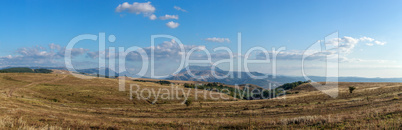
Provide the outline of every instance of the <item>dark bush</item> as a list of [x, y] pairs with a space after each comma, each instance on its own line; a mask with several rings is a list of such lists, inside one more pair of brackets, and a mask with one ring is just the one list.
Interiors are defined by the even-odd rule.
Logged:
[[192, 100], [191, 99], [187, 99], [185, 102], [185, 103], [187, 107], [191, 105], [192, 104]]
[[51, 73], [54, 71], [47, 69], [34, 69], [34, 73]]
[[353, 93], [353, 91], [357, 88], [353, 86], [349, 86], [349, 92], [352, 93]]
[[10, 68], [1, 70], [2, 72], [9, 73], [34, 73], [34, 71], [32, 69], [23, 67], [19, 67], [17, 68]]

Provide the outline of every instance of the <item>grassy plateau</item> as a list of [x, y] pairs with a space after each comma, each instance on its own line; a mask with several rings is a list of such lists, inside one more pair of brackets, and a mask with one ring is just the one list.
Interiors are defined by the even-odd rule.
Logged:
[[[132, 94], [130, 100], [129, 84], [138, 84], [143, 89], [171, 89], [171, 86], [152, 82], [145, 82], [126, 80], [126, 91], [119, 91], [119, 84], [118, 79], [101, 78], [83, 79], [75, 77], [64, 72], [56, 70], [52, 73], [47, 74], [41, 73], [0, 73], [0, 129], [396, 129], [402, 129], [402, 83], [362, 83], [340, 82], [338, 96], [333, 98], [317, 90], [307, 82], [288, 91], [286, 95], [274, 99], [258, 100], [239, 100], [227, 95], [211, 91], [202, 91], [202, 93], [211, 93], [215, 96], [221, 96], [230, 99], [223, 99], [215, 100], [209, 97], [205, 98], [203, 94], [197, 93], [194, 89], [186, 88], [182, 85], [188, 81], [175, 84], [187, 94], [188, 90], [192, 103], [186, 104], [183, 98], [156, 99], [152, 96], [148, 99], [138, 99], [136, 93]], [[351, 94], [348, 88], [352, 86], [356, 88]], [[152, 95], [152, 91], [144, 91], [145, 95]], [[177, 97], [184, 97], [183, 92], [178, 92]], [[165, 96], [160, 92], [158, 96]]]

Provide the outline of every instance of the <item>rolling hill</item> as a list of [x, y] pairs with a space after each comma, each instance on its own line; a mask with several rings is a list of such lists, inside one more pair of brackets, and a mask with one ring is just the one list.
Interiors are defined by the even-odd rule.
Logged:
[[[287, 95], [272, 99], [264, 100], [228, 100], [204, 98], [203, 93], [212, 91], [202, 91], [198, 92], [194, 89], [190, 89], [177, 85], [186, 92], [189, 91], [192, 102], [187, 107], [183, 102], [183, 93], [179, 92], [177, 97], [162, 99], [164, 95], [155, 91], [144, 91], [144, 95], [152, 95], [147, 99], [136, 98], [138, 93], [133, 93], [131, 101], [129, 91], [118, 91], [118, 79], [104, 78], [82, 79], [69, 75], [64, 71], [55, 71], [51, 74], [33, 73], [0, 73], [0, 129], [134, 129], [217, 129], [399, 129], [402, 125], [402, 83], [361, 83], [339, 82], [339, 97], [333, 98], [319, 91], [307, 83], [298, 86], [289, 91]], [[170, 90], [170, 86], [156, 83], [127, 80], [126, 90], [129, 90], [129, 84], [138, 84], [142, 88], [135, 91], [143, 91], [143, 89], [165, 89]], [[349, 93], [348, 86], [356, 87], [353, 93]], [[154, 94], [159, 96], [155, 102]], [[216, 92], [217, 96], [222, 95]], [[224, 98], [228, 96], [223, 94]]]
[[[216, 82], [223, 83], [227, 85], [244, 84], [258, 85], [259, 86], [268, 89], [270, 84], [274, 88], [278, 87], [283, 84], [288, 83], [299, 81], [305, 81], [304, 77], [296, 76], [292, 76], [278, 75], [274, 78], [270, 75], [262, 73], [256, 72], [249, 72], [254, 75], [259, 76], [267, 75], [269, 78], [261, 79], [256, 79], [251, 77], [245, 72], [240, 72], [241, 78], [237, 78], [239, 74], [238, 72], [233, 72], [233, 78], [229, 77], [221, 79], [215, 78], [212, 75], [211, 66], [188, 66], [179, 72], [178, 74], [169, 76], [165, 80], [190, 81]], [[79, 73], [95, 76], [99, 75], [100, 76], [112, 77], [121, 76], [135, 77], [138, 78], [138, 76], [132, 74], [127, 72], [122, 72], [120, 73], [116, 72], [109, 68], [90, 68], [86, 69], [81, 69], [75, 70]], [[338, 77], [337, 80], [339, 82], [402, 82], [402, 78], [376, 78], [354, 77]], [[311, 79], [317, 82], [323, 82], [327, 80], [331, 82], [335, 82], [336, 77], [329, 77], [329, 78], [318, 76], [310, 76]], [[224, 76], [230, 72], [221, 69], [217, 67], [214, 72], [219, 76]], [[33, 69], [39, 69], [43, 68], [45, 69], [68, 70], [63, 67], [27, 67]], [[195, 78], [187, 72], [187, 67], [190, 71], [190, 72], [196, 76], [209, 76], [204, 78], [200, 79]], [[16, 68], [14, 67], [6, 67], [2, 69]], [[161, 80], [160, 78], [155, 80]], [[143, 78], [150, 79], [145, 77]], [[111, 72], [111, 74], [108, 73]]]

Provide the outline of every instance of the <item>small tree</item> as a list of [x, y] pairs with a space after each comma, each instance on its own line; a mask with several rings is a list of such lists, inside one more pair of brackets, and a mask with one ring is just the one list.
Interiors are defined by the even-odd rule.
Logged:
[[356, 88], [353, 86], [349, 86], [349, 92], [352, 93], [353, 93], [353, 92]]
[[191, 105], [192, 104], [192, 100], [191, 99], [187, 99], [185, 102], [185, 103], [187, 107]]

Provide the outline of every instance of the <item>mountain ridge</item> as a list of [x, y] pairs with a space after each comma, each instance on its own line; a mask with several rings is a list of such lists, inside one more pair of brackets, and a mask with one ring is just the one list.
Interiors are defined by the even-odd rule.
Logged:
[[[242, 79], [237, 78], [239, 71], [233, 71], [233, 78], [228, 77], [228, 78], [221, 79], [213, 78], [213, 75], [211, 73], [211, 66], [197, 66], [191, 65], [193, 66], [188, 66], [181, 70], [178, 74], [174, 75], [170, 75], [169, 77], [162, 79], [171, 80], [198, 81], [211, 82], [218, 82], [230, 85], [251, 84], [257, 85], [264, 88], [269, 88], [269, 84], [271, 84], [271, 87], [274, 88], [279, 86], [283, 84], [298, 81], [305, 81], [304, 77], [300, 76], [293, 76], [277, 75], [276, 78], [272, 78], [272, 75], [255, 72], [250, 72], [251, 74], [260, 76], [263, 75], [267, 75], [269, 78], [261, 79], [254, 79], [245, 72], [240, 72]], [[377, 78], [356, 77], [348, 76], [346, 77], [338, 77], [338, 82], [402, 82], [402, 78], [383, 78], [375, 77]], [[88, 68], [86, 69], [77, 69], [76, 71], [80, 73], [85, 73], [95, 75], [99, 75], [111, 77], [126, 76], [130, 77], [134, 75], [130, 74], [127, 72], [122, 72], [118, 73], [109, 68], [101, 68], [102, 72], [107, 72], [105, 73], [99, 73], [99, 68]], [[309, 76], [313, 81], [318, 82], [325, 82], [327, 79], [330, 83], [336, 81], [336, 77], [328, 77], [328, 78], [320, 76]], [[186, 72], [188, 67], [192, 73], [199, 76], [202, 75], [209, 75], [209, 78], [201, 79], [197, 79], [193, 78]], [[68, 70], [64, 67], [40, 67], [36, 66], [34, 67], [27, 67], [33, 69], [38, 69], [42, 68], [45, 69]], [[223, 70], [216, 66], [215, 71], [219, 77], [225, 75], [230, 71]], [[0, 69], [15, 68], [15, 67], [10, 66], [0, 68]], [[109, 72], [112, 72], [112, 75], [109, 75]], [[143, 77], [142, 78], [152, 78], [150, 77]]]

